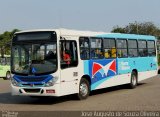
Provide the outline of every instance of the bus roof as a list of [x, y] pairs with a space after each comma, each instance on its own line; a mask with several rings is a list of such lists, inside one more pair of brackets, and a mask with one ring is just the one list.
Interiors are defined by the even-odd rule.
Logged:
[[133, 39], [141, 39], [154, 40], [156, 39], [155, 36], [145, 35], [129, 34], [117, 33], [112, 33], [108, 34], [104, 34], [100, 35], [102, 34], [98, 35], [98, 37], [109, 38], [120, 38]]
[[62, 36], [95, 36], [101, 34], [106, 34], [106, 32], [100, 32], [88, 31], [84, 31], [74, 30], [61, 28], [59, 29], [41, 29], [27, 30], [21, 31], [14, 34], [17, 34], [30, 32], [34, 32], [41, 31], [39, 32], [44, 31], [54, 31], [58, 33]]
[[58, 32], [61, 36], [93, 36], [105, 38], [120, 38], [135, 39], [140, 39], [155, 40], [156, 38], [154, 36], [146, 35], [130, 34], [116, 33], [97, 32], [91, 31], [84, 31], [74, 30], [61, 28], [59, 29], [43, 29], [27, 30], [18, 32], [15, 34], [30, 32], [45, 31], [54, 31]]

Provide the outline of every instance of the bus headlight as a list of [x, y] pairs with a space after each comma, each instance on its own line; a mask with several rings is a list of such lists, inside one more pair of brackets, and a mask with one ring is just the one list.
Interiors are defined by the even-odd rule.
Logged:
[[19, 86], [19, 83], [13, 78], [11, 78], [11, 81], [12, 85], [17, 86]]
[[46, 83], [45, 85], [46, 87], [53, 86], [58, 79], [58, 77], [55, 77], [53, 78]]
[[53, 86], [53, 79], [52, 79], [48, 81], [45, 85], [46, 87]]

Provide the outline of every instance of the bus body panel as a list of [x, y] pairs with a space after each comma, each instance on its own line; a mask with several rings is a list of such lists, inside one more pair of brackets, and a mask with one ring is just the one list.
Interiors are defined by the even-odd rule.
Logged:
[[[56, 73], [48, 75], [34, 76], [28, 76], [14, 75], [12, 77], [17, 80], [18, 84], [19, 82], [19, 86], [14, 86], [12, 83], [11, 85], [12, 91], [12, 95], [18, 95], [39, 96], [61, 96], [60, 89], [61, 84], [60, 83], [60, 74], [58, 70]], [[55, 84], [52, 86], [46, 87], [45, 84], [49, 79], [50, 81], [50, 77], [53, 77], [53, 80], [56, 80]], [[54, 92], [49, 92], [49, 90], [51, 90]], [[28, 78], [28, 82], [27, 80]], [[47, 91], [48, 89], [48, 93]]]
[[79, 75], [79, 70], [77, 66], [76, 68], [74, 67], [72, 68], [62, 69], [61, 72], [61, 81], [60, 86], [61, 92], [60, 90], [61, 94], [62, 95], [66, 95], [70, 94], [77, 93], [79, 89], [78, 86], [79, 88], [79, 84], [78, 80], [79, 81], [78, 79], [81, 79], [77, 76]]
[[[138, 35], [124, 34], [102, 34], [94, 33], [96, 34], [89, 32], [89, 33], [84, 31], [85, 36], [80, 34], [84, 34], [81, 32], [77, 32], [71, 31], [70, 33], [66, 32], [63, 36], [63, 31], [56, 31], [57, 33], [57, 47], [59, 47], [60, 36], [61, 37], [65, 37], [67, 41], [68, 40], [75, 40], [77, 43], [78, 60], [78, 64], [76, 67], [72, 67], [63, 69], [61, 69], [60, 62], [60, 50], [61, 49], [57, 48], [58, 62], [59, 60], [58, 65], [57, 72], [53, 74], [48, 74], [53, 76], [54, 77], [58, 77], [58, 79], [54, 85], [50, 87], [42, 87], [44, 86], [34, 87], [33, 86], [25, 87], [26, 86], [21, 87], [13, 86], [11, 83], [12, 90], [12, 94], [15, 95], [20, 95], [41, 96], [60, 96], [72, 94], [79, 93], [79, 86], [81, 78], [85, 75], [89, 76], [91, 81], [91, 90], [94, 90], [108, 87], [120, 85], [130, 83], [131, 79], [131, 74], [133, 70], [137, 70], [138, 76], [138, 81], [140, 81], [156, 75], [157, 73], [157, 61], [156, 56], [154, 57], [147, 57], [119, 58], [99, 59], [81, 60], [80, 56], [79, 41], [79, 37], [84, 36], [96, 37], [105, 38], [112, 38], [116, 39], [120, 38], [127, 39], [137, 39], [155, 40], [155, 37], [151, 36]], [[25, 93], [25, 89], [37, 89], [40, 91], [35, 93], [33, 93], [29, 92]], [[52, 93], [47, 93], [47, 90], [53, 90], [56, 92]], [[43, 94], [41, 91], [44, 90]]]
[[[50, 87], [21, 87], [13, 86], [11, 83], [11, 87], [12, 91], [11, 89], [12, 95], [28, 96], [56, 96], [54, 97], [59, 96], [61, 96], [60, 92], [59, 94], [60, 90], [60, 84], [55, 84], [54, 86]], [[47, 93], [47, 90], [54, 91], [54, 93]], [[36, 91], [32, 92], [34, 89], [38, 91], [34, 92]], [[41, 91], [44, 90], [44, 91], [42, 94]], [[26, 92], [27, 91], [29, 92]]]
[[[143, 58], [121, 58], [115, 59], [97, 60], [85, 60], [84, 63], [84, 74], [86, 74], [90, 76], [91, 80], [91, 90], [99, 89], [113, 86], [125, 84], [130, 83], [131, 78], [131, 74], [133, 70], [137, 70], [138, 74], [138, 81], [141, 81], [148, 78], [156, 75], [157, 73], [157, 66], [155, 57], [145, 57]], [[116, 64], [114, 64], [114, 62], [109, 66], [105, 68], [104, 66], [110, 65], [108, 64], [113, 61], [115, 60]], [[107, 72], [107, 76], [106, 74]], [[97, 71], [94, 71], [95, 70]]]

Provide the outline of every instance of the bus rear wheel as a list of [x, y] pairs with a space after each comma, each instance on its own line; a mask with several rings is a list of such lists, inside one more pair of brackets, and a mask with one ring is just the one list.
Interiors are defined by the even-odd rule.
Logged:
[[132, 71], [131, 76], [131, 80], [129, 85], [131, 89], [133, 89], [137, 86], [138, 82], [138, 80], [137, 73], [134, 71]]
[[82, 78], [80, 82], [79, 87], [78, 99], [81, 100], [85, 99], [89, 96], [90, 92], [90, 86], [88, 80], [84, 78]]

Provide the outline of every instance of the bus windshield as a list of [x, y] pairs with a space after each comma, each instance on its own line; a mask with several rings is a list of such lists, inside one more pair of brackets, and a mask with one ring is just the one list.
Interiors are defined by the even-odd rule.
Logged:
[[[12, 43], [12, 50], [11, 67], [11, 71], [16, 74], [29, 75], [36, 75], [54, 73], [57, 69], [57, 51], [56, 36], [46, 36], [46, 34], [50, 34], [50, 32], [45, 34], [43, 37], [43, 39], [37, 37], [39, 37], [43, 35], [40, 35], [43, 34], [42, 32], [36, 33], [38, 32], [30, 34], [31, 33], [26, 33], [26, 37], [24, 32], [24, 34], [19, 34], [14, 37]], [[55, 35], [57, 34], [53, 33], [51, 34]], [[28, 38], [29, 36], [29, 40]], [[35, 39], [32, 39], [33, 38]]]

